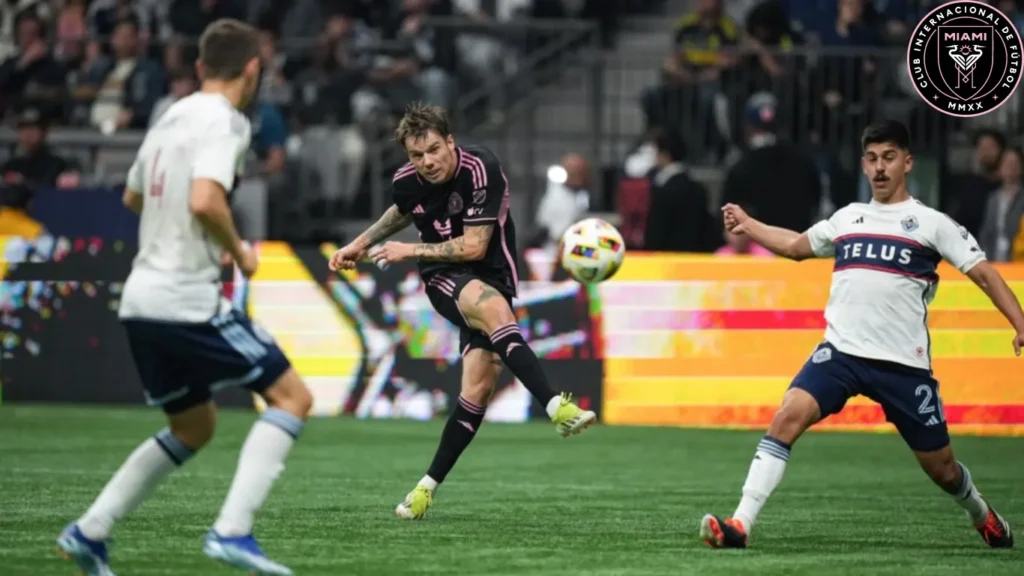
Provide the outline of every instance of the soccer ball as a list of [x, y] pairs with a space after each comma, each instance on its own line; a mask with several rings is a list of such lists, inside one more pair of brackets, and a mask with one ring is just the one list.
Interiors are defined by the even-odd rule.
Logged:
[[560, 264], [576, 280], [583, 283], [597, 283], [611, 278], [621, 266], [625, 255], [625, 247], [623, 237], [614, 226], [598, 218], [589, 218], [573, 224], [563, 235], [559, 250]]

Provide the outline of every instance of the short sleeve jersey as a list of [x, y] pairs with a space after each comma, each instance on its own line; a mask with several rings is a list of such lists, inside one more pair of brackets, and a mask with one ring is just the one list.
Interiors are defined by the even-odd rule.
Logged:
[[143, 196], [143, 201], [138, 240], [138, 251], [122, 296], [119, 313], [121, 317], [188, 323], [206, 322], [222, 309], [220, 248], [191, 213], [189, 204], [193, 180], [210, 179], [230, 193], [240, 172], [250, 143], [251, 129], [248, 120], [221, 95], [198, 93], [182, 99], [171, 106], [148, 132], [129, 172], [127, 187]]
[[419, 267], [424, 280], [442, 271], [465, 270], [489, 280], [504, 293], [510, 296], [515, 296], [518, 282], [515, 233], [514, 225], [509, 209], [509, 186], [498, 159], [487, 147], [456, 147], [457, 169], [451, 180], [440, 184], [433, 184], [422, 178], [410, 162], [396, 171], [393, 180], [393, 201], [402, 215], [411, 215], [423, 243], [440, 243], [464, 235], [466, 227], [494, 225], [495, 229], [483, 260], [466, 263], [420, 262]]
[[930, 336], [927, 324], [927, 308], [937, 292], [939, 280], [936, 269], [943, 258], [964, 274], [987, 258], [972, 235], [948, 216], [913, 199], [898, 204], [854, 203], [837, 211], [833, 216], [812, 226], [807, 232], [814, 253], [820, 257], [834, 257], [835, 261], [829, 300], [825, 310], [826, 328], [825, 339], [842, 352], [859, 357], [889, 361], [916, 368], [931, 369]]

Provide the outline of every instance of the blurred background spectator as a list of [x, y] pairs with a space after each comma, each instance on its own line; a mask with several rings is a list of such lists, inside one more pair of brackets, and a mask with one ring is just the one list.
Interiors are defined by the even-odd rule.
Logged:
[[[867, 122], [884, 117], [907, 121], [914, 134], [915, 167], [910, 189], [921, 201], [947, 211], [1002, 258], [1013, 259], [1018, 196], [1006, 174], [1013, 170], [1022, 127], [1020, 98], [1014, 97], [993, 113], [975, 118], [947, 118], [919, 99], [906, 68], [906, 43], [916, 22], [942, 0], [4, 0], [0, 2], [0, 161], [27, 161], [25, 112], [32, 109], [49, 128], [47, 153], [80, 167], [75, 176], [96, 193], [116, 194], [145, 130], [179, 99], [196, 90], [196, 41], [206, 25], [220, 17], [244, 18], [262, 31], [261, 58], [264, 70], [258, 99], [248, 111], [254, 131], [248, 171], [232, 201], [249, 237], [299, 241], [340, 241], [356, 233], [390, 204], [390, 174], [407, 159], [390, 137], [405, 104], [420, 99], [448, 107], [459, 142], [488, 145], [502, 160], [523, 245], [552, 247], [570, 221], [595, 213], [619, 225], [631, 249], [758, 252], [723, 239], [716, 209], [726, 200], [746, 204], [770, 224], [802, 228], [848, 202], [869, 198], [869, 188], [860, 171], [859, 132]], [[1018, 1], [992, 1], [1016, 24], [1024, 21]], [[557, 185], [548, 178], [554, 161], [566, 177]]]
[[1019, 148], [1012, 147], [1002, 150], [998, 171], [999, 182], [998, 187], [989, 193], [978, 239], [980, 245], [990, 260], [1006, 262], [1014, 260], [1016, 256], [1024, 255], [1024, 237], [1020, 238], [1022, 231], [1021, 227], [1024, 216], [1024, 197], [1021, 193], [1024, 156]]
[[796, 146], [780, 139], [777, 133], [777, 102], [771, 94], [761, 93], [752, 96], [746, 105], [744, 117], [744, 152], [738, 162], [727, 171], [722, 193], [722, 203], [731, 203], [748, 206], [767, 222], [793, 230], [807, 230], [819, 217], [822, 195], [821, 176], [817, 167], [809, 155]]
[[571, 154], [563, 158], [560, 166], [554, 167], [549, 173], [547, 188], [540, 201], [536, 216], [537, 238], [534, 244], [553, 257], [557, 254], [557, 248], [565, 231], [573, 224], [585, 217], [590, 208], [590, 165], [581, 154]]
[[708, 252], [714, 244], [713, 238], [718, 227], [715, 218], [709, 214], [708, 205], [709, 200], [707, 190], [692, 179], [684, 162], [686, 155], [684, 143], [671, 132], [655, 131], [652, 139], [655, 168], [651, 175], [650, 206], [644, 237], [644, 249], [654, 251], [691, 252]]

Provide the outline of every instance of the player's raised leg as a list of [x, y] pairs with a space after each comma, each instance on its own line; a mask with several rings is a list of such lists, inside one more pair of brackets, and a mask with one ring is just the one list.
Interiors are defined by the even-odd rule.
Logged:
[[458, 294], [458, 307], [471, 327], [484, 333], [490, 338], [492, 347], [499, 355], [502, 361], [534, 397], [544, 406], [556, 429], [563, 437], [579, 433], [596, 422], [595, 412], [579, 409], [567, 394], [557, 394], [550, 385], [538, 359], [521, 334], [509, 302], [494, 288], [478, 279], [472, 279]]
[[771, 423], [767, 432], [758, 445], [742, 490], [742, 498], [732, 516], [724, 518], [709, 514], [703, 517], [700, 528], [701, 538], [713, 548], [746, 548], [749, 535], [765, 503], [781, 482], [793, 445], [806, 430], [821, 419], [841, 411], [849, 397], [857, 393], [859, 386], [859, 371], [855, 362], [826, 343], [818, 347], [793, 381]]
[[175, 399], [156, 397], [155, 402], [164, 401], [168, 416], [169, 426], [145, 441], [135, 449], [103, 489], [99, 496], [82, 517], [65, 528], [56, 542], [60, 551], [78, 565], [87, 576], [112, 576], [106, 546], [116, 522], [134, 511], [163, 479], [186, 462], [212, 438], [215, 425], [215, 407], [208, 397], [197, 397], [193, 391], [183, 388], [188, 393]]
[[[460, 456], [473, 440], [483, 422], [485, 412], [502, 369], [501, 359], [498, 355], [482, 347], [472, 348], [472, 341], [465, 344], [467, 351], [463, 357], [462, 382], [458, 402], [446, 422], [438, 448], [426, 474], [417, 485], [395, 509], [395, 514], [402, 519], [421, 519], [431, 506], [438, 486], [443, 483]], [[481, 334], [472, 338], [484, 338]]]
[[274, 365], [287, 367], [282, 374], [278, 368], [273, 384], [261, 391], [258, 382], [250, 388], [260, 393], [267, 403], [268, 407], [253, 426], [241, 450], [235, 476], [218, 518], [206, 537], [203, 552], [209, 557], [248, 571], [261, 574], [292, 574], [290, 569], [267, 558], [253, 536], [253, 527], [256, 513], [261, 509], [276, 481], [284, 469], [287, 457], [304, 427], [304, 421], [312, 406], [312, 397], [299, 376], [288, 364], [275, 345], [269, 354], [280, 357], [267, 363], [265, 370], [270, 371]]

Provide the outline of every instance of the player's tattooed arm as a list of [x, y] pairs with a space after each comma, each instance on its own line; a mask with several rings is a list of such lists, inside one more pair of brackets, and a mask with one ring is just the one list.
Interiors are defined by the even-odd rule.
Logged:
[[393, 205], [382, 215], [380, 219], [359, 236], [358, 241], [360, 246], [365, 249], [382, 241], [409, 226], [413, 221], [413, 216], [410, 214], [403, 216], [397, 207]]
[[484, 258], [494, 230], [493, 224], [478, 226], [467, 226], [462, 236], [441, 243], [431, 244], [427, 243], [415, 244], [413, 248], [414, 256], [421, 260], [444, 262], [464, 262], [480, 260]]

